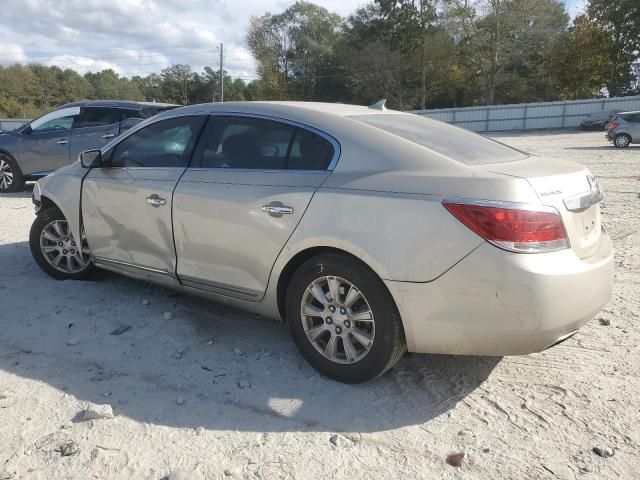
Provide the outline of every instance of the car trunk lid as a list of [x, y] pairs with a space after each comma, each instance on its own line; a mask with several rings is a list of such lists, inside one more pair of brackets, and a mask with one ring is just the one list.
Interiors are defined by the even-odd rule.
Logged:
[[589, 257], [597, 251], [601, 235], [601, 218], [599, 201], [603, 198], [596, 180], [587, 168], [576, 163], [536, 158], [530, 158], [525, 160], [500, 164], [484, 165], [482, 168], [492, 172], [524, 179], [531, 185], [543, 205], [556, 208], [561, 215], [573, 251], [581, 258]]

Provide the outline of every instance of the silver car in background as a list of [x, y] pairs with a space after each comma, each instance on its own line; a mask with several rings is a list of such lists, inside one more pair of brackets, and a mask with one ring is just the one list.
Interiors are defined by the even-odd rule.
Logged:
[[606, 137], [616, 148], [626, 148], [633, 143], [640, 143], [640, 111], [633, 111], [631, 112], [624, 112], [617, 115], [611, 123], [607, 132]]
[[306, 360], [323, 374], [340, 381], [354, 383], [370, 380], [394, 366], [405, 351], [473, 355], [510, 355], [541, 351], [571, 336], [603, 307], [611, 295], [613, 258], [611, 241], [601, 226], [599, 185], [586, 167], [554, 159], [536, 158], [470, 132], [416, 115], [356, 106], [314, 103], [243, 102], [189, 106], [166, 112], [143, 122], [100, 150], [84, 152], [79, 161], [37, 182], [33, 195], [38, 215], [29, 234], [32, 255], [45, 272], [58, 279], [86, 278], [96, 266], [205, 297], [287, 322], [295, 342]]

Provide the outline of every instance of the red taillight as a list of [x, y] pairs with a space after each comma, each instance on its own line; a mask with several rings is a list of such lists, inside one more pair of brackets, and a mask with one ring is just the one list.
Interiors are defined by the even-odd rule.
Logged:
[[484, 239], [501, 248], [517, 252], [534, 253], [554, 251], [569, 247], [564, 227], [560, 215], [552, 212], [484, 205], [476, 203], [462, 203], [443, 201], [444, 207], [466, 226]]
[[612, 121], [610, 124], [609, 129], [615, 129], [619, 127], [619, 125], [616, 121]]

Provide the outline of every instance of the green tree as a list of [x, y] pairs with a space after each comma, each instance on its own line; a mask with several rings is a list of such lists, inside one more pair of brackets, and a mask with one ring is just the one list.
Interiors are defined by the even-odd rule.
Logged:
[[335, 48], [341, 34], [342, 18], [322, 7], [303, 1], [298, 1], [280, 14], [274, 15], [268, 13], [260, 17], [252, 17], [247, 36], [247, 43], [257, 63], [257, 69], [261, 80], [260, 89], [263, 96], [267, 98], [317, 100], [331, 100], [338, 96], [335, 91], [338, 84], [334, 79], [340, 75], [336, 70]]
[[610, 95], [614, 96], [629, 93], [635, 74], [635, 68], [640, 58], [640, 2], [636, 0], [590, 0], [587, 9], [587, 15], [600, 29], [606, 33], [609, 39], [607, 51], [609, 72], [607, 86]]

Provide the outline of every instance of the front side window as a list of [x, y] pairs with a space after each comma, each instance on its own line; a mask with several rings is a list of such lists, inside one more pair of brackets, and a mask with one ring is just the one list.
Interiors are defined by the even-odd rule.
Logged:
[[80, 107], [72, 107], [70, 108], [65, 108], [51, 112], [42, 116], [35, 120], [30, 125], [32, 133], [41, 133], [58, 131], [62, 133], [71, 129], [73, 123], [80, 113]]
[[111, 167], [186, 167], [189, 161], [195, 143], [206, 118], [201, 116], [192, 116], [188, 117], [178, 117], [154, 123], [132, 134], [116, 145], [109, 156]]
[[103, 107], [87, 107], [81, 109], [81, 112], [77, 122], [74, 124], [74, 128], [83, 128], [105, 126], [111, 125], [118, 122], [118, 115], [115, 109]]
[[195, 154], [194, 165], [203, 168], [226, 168], [276, 170], [326, 170], [334, 155], [333, 145], [322, 136], [302, 128], [280, 122], [250, 117], [214, 116], [207, 126], [202, 139]]

